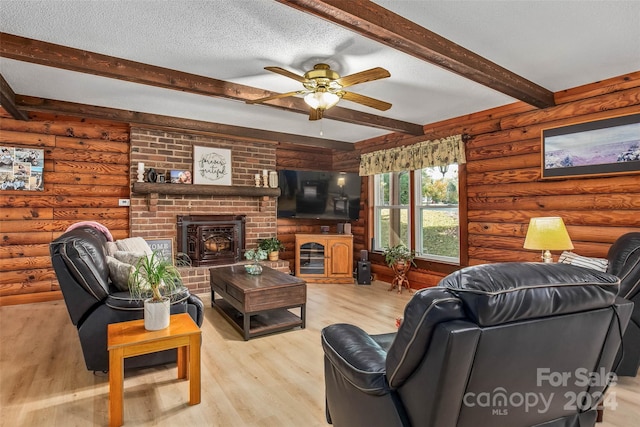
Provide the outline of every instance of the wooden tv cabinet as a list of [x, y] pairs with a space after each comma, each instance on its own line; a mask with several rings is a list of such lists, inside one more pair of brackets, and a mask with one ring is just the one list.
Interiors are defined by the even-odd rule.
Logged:
[[296, 234], [295, 253], [295, 275], [308, 282], [315, 283], [353, 283], [353, 235], [349, 234]]

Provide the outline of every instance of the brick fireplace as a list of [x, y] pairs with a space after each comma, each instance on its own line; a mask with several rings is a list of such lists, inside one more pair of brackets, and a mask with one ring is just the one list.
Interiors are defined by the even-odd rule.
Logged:
[[[277, 235], [276, 197], [241, 195], [220, 196], [200, 193], [187, 195], [165, 194], [160, 193], [142, 194], [132, 192], [131, 197], [130, 225], [131, 235], [150, 239], [157, 238], [173, 238], [175, 251], [179, 248], [178, 218], [198, 216], [220, 216], [233, 217], [242, 216], [244, 220], [244, 247], [249, 248], [256, 247], [259, 240]], [[131, 128], [131, 183], [135, 182], [138, 162], [143, 162], [146, 168], [153, 167], [159, 174], [172, 170], [193, 170], [193, 145], [230, 149], [232, 156], [232, 187], [255, 187], [254, 175], [265, 170], [275, 170], [276, 158], [276, 145], [268, 142], [253, 142], [229, 140], [207, 135], [200, 135], [151, 129]], [[204, 293], [209, 291], [209, 270], [212, 265], [199, 265], [190, 267], [180, 267], [182, 277], [186, 285], [194, 292]], [[288, 269], [288, 262], [281, 262], [278, 269]], [[168, 185], [190, 185], [188, 184], [164, 184]]]

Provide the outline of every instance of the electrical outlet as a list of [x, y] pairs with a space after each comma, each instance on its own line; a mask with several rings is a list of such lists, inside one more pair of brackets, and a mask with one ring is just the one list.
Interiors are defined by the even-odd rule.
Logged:
[[119, 199], [119, 206], [123, 207], [126, 206], [130, 206], [130, 199]]

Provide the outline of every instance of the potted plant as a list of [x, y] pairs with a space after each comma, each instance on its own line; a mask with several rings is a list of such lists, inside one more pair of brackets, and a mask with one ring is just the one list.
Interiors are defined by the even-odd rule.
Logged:
[[385, 261], [390, 268], [399, 263], [402, 264], [409, 263], [415, 266], [415, 251], [409, 250], [405, 245], [401, 243], [391, 247], [386, 247], [383, 252], [385, 257]]
[[178, 269], [173, 265], [172, 261], [164, 258], [161, 253], [154, 251], [151, 255], [141, 257], [134, 267], [129, 279], [129, 289], [132, 299], [144, 299], [144, 316], [145, 330], [160, 330], [169, 326], [170, 306], [170, 296], [182, 287], [182, 280]]
[[260, 261], [267, 259], [267, 251], [258, 247], [259, 248], [251, 249], [245, 251], [245, 258], [254, 262], [251, 264], [246, 264], [245, 267], [246, 271], [250, 274], [257, 275], [262, 273], [262, 267], [259, 262]]
[[279, 251], [284, 250], [284, 246], [281, 242], [277, 237], [273, 237], [264, 239], [260, 242], [258, 247], [263, 250], [264, 250], [268, 253], [268, 257], [270, 261], [277, 261], [279, 258]]
[[385, 263], [393, 270], [395, 276], [392, 282], [392, 287], [388, 290], [393, 290], [397, 285], [398, 289], [398, 293], [402, 291], [403, 286], [410, 290], [407, 274], [412, 264], [416, 265], [414, 261], [415, 257], [415, 251], [412, 251], [403, 244], [398, 244], [394, 246], [384, 248]]

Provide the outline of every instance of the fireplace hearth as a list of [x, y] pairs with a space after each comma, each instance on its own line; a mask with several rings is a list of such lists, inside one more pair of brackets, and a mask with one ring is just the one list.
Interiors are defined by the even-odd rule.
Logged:
[[177, 231], [178, 237], [177, 245], [178, 251], [187, 254], [191, 260], [193, 266], [209, 266], [235, 263], [240, 261], [245, 247], [245, 215], [187, 215], [177, 217]]

